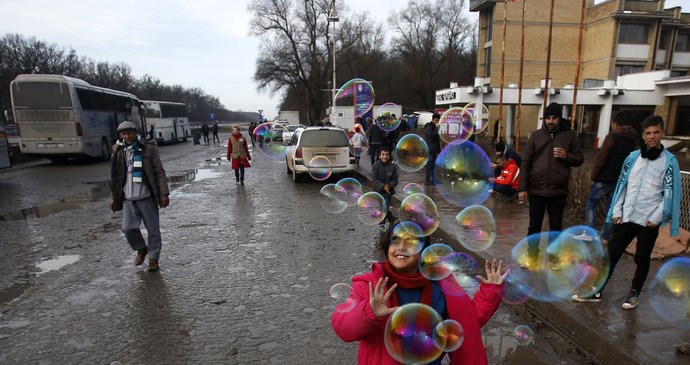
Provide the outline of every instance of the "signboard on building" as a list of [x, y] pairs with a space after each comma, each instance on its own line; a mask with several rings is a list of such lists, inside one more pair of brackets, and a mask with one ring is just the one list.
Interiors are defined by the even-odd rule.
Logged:
[[458, 94], [457, 91], [453, 90], [449, 90], [445, 90], [437, 91], [436, 96], [436, 100], [437, 104], [440, 103], [444, 104], [447, 103], [454, 103], [459, 102]]

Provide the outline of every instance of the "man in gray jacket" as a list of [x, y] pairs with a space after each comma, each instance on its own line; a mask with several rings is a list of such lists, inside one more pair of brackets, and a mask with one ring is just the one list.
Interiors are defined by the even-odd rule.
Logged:
[[[113, 146], [113, 152], [111, 160], [111, 210], [116, 211], [123, 210], [123, 216], [122, 229], [130, 246], [136, 251], [135, 265], [141, 265], [148, 253], [149, 259], [148, 271], [156, 271], [160, 268], [158, 261], [162, 243], [159, 224], [159, 214], [158, 207], [167, 207], [169, 203], [169, 191], [166, 175], [155, 144], [138, 138], [137, 126], [129, 121], [124, 121], [117, 127], [121, 137]], [[142, 234], [140, 228], [142, 219], [148, 233], [148, 248]]]
[[[395, 188], [398, 183], [398, 176], [397, 167], [391, 160], [391, 152], [389, 148], [384, 146], [378, 150], [379, 158], [374, 164], [372, 168], [371, 177], [374, 184], [374, 190], [383, 196], [385, 201], [387, 210], [385, 219], [390, 223], [394, 222], [394, 218], [390, 210], [390, 204], [392, 197], [395, 193]], [[383, 230], [383, 222], [382, 221], [379, 226]]]
[[[571, 168], [582, 165], [584, 157], [577, 135], [571, 128], [568, 122], [561, 119], [562, 111], [560, 106], [556, 103], [552, 103], [547, 106], [544, 115], [543, 127], [531, 133], [523, 153], [519, 186], [519, 199], [522, 204], [529, 199], [529, 221], [528, 236], [537, 233], [541, 232], [545, 211], [548, 211], [550, 231], [561, 231], [564, 211], [567, 199]], [[529, 248], [530, 260], [534, 262], [538, 253], [538, 242], [529, 241]]]

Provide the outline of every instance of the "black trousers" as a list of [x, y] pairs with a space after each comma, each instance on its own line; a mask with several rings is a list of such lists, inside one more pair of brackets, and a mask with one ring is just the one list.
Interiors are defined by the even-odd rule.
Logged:
[[[551, 232], [562, 231], [564, 209], [567, 201], [567, 195], [551, 197], [529, 194], [529, 219], [528, 236], [542, 231], [542, 224], [545, 212], [548, 211], [549, 221], [549, 229]], [[538, 247], [539, 239], [528, 240], [528, 255], [534, 259], [538, 256], [539, 251]]]
[[610, 270], [604, 286], [608, 283], [613, 273], [615, 267], [633, 238], [637, 238], [637, 247], [634, 259], [636, 265], [636, 269], [632, 281], [631, 289], [635, 289], [639, 295], [646, 280], [650, 266], [650, 259], [659, 231], [659, 226], [652, 228], [633, 223], [623, 223], [621, 224], [614, 224], [608, 246], [608, 250], [610, 262]]
[[236, 181], [243, 181], [244, 179], [244, 167], [241, 163], [238, 169], [234, 169], [235, 177], [236, 177]]

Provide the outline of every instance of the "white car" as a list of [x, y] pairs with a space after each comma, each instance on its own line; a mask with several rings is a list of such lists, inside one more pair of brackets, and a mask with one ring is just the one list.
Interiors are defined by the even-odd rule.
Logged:
[[287, 144], [291, 139], [293, 133], [299, 128], [306, 128], [302, 125], [288, 125], [286, 126], [285, 127], [285, 131], [284, 131], [282, 136], [283, 140], [283, 142]]
[[336, 174], [347, 173], [354, 170], [354, 157], [350, 155], [349, 140], [347, 135], [344, 130], [336, 127], [309, 127], [305, 128], [299, 128], [294, 132], [288, 144], [286, 157], [287, 173], [293, 175], [293, 181], [297, 182], [300, 178], [300, 175], [308, 175], [309, 171], [307, 165], [315, 156], [323, 156], [329, 159], [332, 168], [331, 173]]

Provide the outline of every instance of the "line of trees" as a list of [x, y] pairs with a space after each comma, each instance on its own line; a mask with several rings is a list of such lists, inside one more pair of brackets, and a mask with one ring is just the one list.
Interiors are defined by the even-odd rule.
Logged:
[[[338, 21], [336, 36], [337, 88], [352, 78], [359, 77], [372, 81], [376, 94], [376, 103], [395, 102], [402, 105], [405, 113], [417, 110], [433, 110], [435, 106], [435, 90], [449, 86], [450, 81], [472, 85], [476, 70], [477, 27], [475, 22], [469, 19], [464, 11], [467, 5], [466, 0], [410, 0], [406, 7], [388, 17], [386, 27], [394, 34], [387, 40], [384, 25], [373, 20], [369, 14], [351, 11], [343, 0], [338, 0], [337, 9]], [[312, 124], [323, 118], [331, 102], [332, 42], [333, 22], [327, 21], [336, 0], [255, 0], [247, 7], [252, 14], [250, 34], [261, 38], [262, 44], [254, 76], [259, 89], [282, 94], [281, 110], [300, 110]]]
[[217, 120], [240, 121], [256, 121], [260, 116], [254, 112], [236, 112], [227, 110], [217, 97], [207, 94], [200, 88], [187, 88], [180, 85], [166, 85], [154, 76], [147, 75], [137, 78], [132, 73], [131, 67], [125, 63], [112, 63], [105, 61], [97, 61], [84, 56], [79, 56], [74, 49], [61, 47], [57, 45], [18, 34], [5, 34], [0, 40], [0, 111], [11, 110], [10, 83], [18, 74], [60, 74], [81, 79], [93, 85], [128, 92], [142, 99], [180, 102], [188, 104], [191, 120], [196, 121], [206, 120], [211, 112], [215, 112]]

